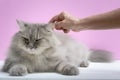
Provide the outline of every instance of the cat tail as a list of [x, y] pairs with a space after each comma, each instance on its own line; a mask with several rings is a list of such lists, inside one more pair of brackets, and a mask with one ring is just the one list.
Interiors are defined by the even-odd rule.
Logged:
[[112, 54], [113, 56], [112, 52], [110, 52], [106, 50], [99, 50], [91, 49], [90, 52], [91, 52], [89, 56], [89, 60], [92, 62], [112, 62], [113, 61], [113, 57]]

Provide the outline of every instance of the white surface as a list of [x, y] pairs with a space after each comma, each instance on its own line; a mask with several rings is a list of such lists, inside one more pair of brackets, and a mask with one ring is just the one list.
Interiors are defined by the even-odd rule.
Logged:
[[[90, 66], [87, 68], [79, 68], [80, 74], [77, 76], [67, 76], [56, 73], [37, 73], [29, 74], [25, 76], [19, 77], [14, 77], [8, 75], [10, 74], [6, 73], [0, 72], [0, 80], [99, 80], [97, 79], [101, 80], [106, 79], [112, 80], [116, 80], [114, 79], [120, 80], [120, 61], [114, 61], [116, 62], [108, 63], [90, 63]], [[0, 62], [0, 66], [2, 67], [3, 63], [4, 62]]]

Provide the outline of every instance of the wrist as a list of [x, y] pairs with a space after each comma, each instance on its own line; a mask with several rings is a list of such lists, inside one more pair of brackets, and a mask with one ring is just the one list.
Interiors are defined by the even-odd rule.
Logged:
[[78, 32], [78, 31], [85, 30], [85, 26], [83, 25], [84, 21], [85, 20], [79, 19], [74, 22], [74, 26], [70, 28], [73, 29], [71, 30]]
[[79, 31], [84, 30], [89, 30], [90, 28], [90, 23], [89, 19], [85, 19], [87, 18], [83, 19], [79, 19], [76, 25], [76, 29]]

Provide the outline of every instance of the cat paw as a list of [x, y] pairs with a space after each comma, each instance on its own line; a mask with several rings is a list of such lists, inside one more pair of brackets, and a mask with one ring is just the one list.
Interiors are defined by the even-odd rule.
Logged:
[[83, 61], [82, 63], [81, 61], [80, 67], [88, 67], [89, 66], [89, 62], [87, 61]]
[[78, 75], [79, 73], [79, 69], [77, 67], [71, 66], [65, 66], [62, 71], [63, 75]]
[[10, 68], [9, 72], [10, 76], [23, 76], [27, 74], [27, 68], [25, 66], [21, 65], [17, 65], [13, 66], [12, 68]]

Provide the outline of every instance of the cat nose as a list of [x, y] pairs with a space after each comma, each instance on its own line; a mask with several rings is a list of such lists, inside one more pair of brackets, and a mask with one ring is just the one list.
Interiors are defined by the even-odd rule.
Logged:
[[34, 45], [33, 44], [29, 44], [29, 48], [32, 49], [34, 48]]
[[35, 47], [30, 47], [30, 49], [33, 49]]

